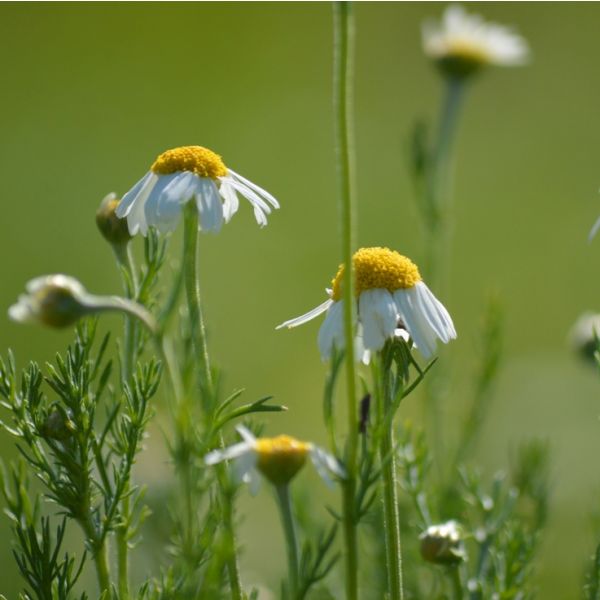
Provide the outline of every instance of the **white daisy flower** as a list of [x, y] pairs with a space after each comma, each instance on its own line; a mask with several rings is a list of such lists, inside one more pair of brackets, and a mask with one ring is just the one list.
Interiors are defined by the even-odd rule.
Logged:
[[236, 429], [244, 441], [220, 450], [214, 450], [205, 456], [206, 464], [213, 465], [226, 460], [233, 460], [234, 471], [236, 479], [249, 484], [251, 493], [256, 494], [260, 485], [259, 472], [276, 486], [287, 485], [304, 465], [308, 455], [317, 471], [328, 485], [332, 485], [331, 474], [341, 478], [345, 477], [343, 468], [334, 457], [312, 443], [300, 441], [287, 435], [282, 435], [272, 438], [256, 438], [246, 427], [239, 425]]
[[261, 227], [267, 224], [267, 216], [273, 208], [280, 208], [277, 200], [266, 191], [225, 166], [220, 156], [208, 149], [200, 146], [185, 146], [168, 150], [157, 157], [147, 174], [128, 192], [124, 195], [116, 211], [118, 217], [127, 219], [129, 230], [132, 235], [140, 232], [145, 236], [150, 226], [156, 227], [161, 233], [175, 230], [184, 205], [189, 201], [195, 201], [199, 216], [199, 230], [218, 233], [224, 221], [226, 224], [237, 211], [239, 206], [238, 194], [247, 199], [253, 207], [256, 220]]
[[457, 564], [466, 559], [467, 556], [462, 541], [463, 533], [459, 524], [455, 520], [451, 520], [444, 523], [431, 525], [419, 537], [421, 543], [420, 548], [421, 554], [424, 560], [437, 564], [452, 565]]
[[[371, 351], [380, 351], [388, 339], [408, 333], [425, 359], [434, 355], [437, 338], [444, 343], [456, 338], [456, 333], [451, 317], [445, 308], [435, 297], [422, 280], [417, 267], [411, 260], [388, 248], [375, 247], [359, 249], [353, 256], [358, 320], [355, 342], [355, 355], [368, 364]], [[344, 336], [342, 286], [344, 268], [342, 264], [332, 282], [332, 289], [328, 291], [330, 298], [316, 308], [301, 316], [282, 323], [278, 328], [291, 328], [305, 323], [327, 311], [326, 317], [319, 331], [318, 340], [319, 349], [324, 360], [330, 358], [334, 348], [343, 348]]]
[[600, 314], [587, 311], [580, 316], [571, 328], [568, 335], [569, 341], [573, 349], [579, 353], [584, 358], [596, 363], [595, 357], [598, 347], [597, 336], [600, 336]]
[[487, 23], [478, 15], [469, 14], [459, 5], [451, 5], [445, 10], [441, 23], [429, 20], [424, 23], [422, 29], [423, 46], [426, 54], [439, 63], [443, 71], [450, 75], [457, 76], [468, 75], [486, 65], [513, 66], [524, 65], [529, 59], [529, 50], [527, 42], [510, 28], [493, 23]]

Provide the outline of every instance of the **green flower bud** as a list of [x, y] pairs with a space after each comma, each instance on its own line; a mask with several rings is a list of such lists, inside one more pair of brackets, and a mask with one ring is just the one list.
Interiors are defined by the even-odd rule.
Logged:
[[105, 239], [112, 245], [122, 245], [128, 243], [131, 238], [126, 219], [117, 218], [115, 211], [120, 202], [115, 193], [110, 193], [102, 201], [96, 215], [96, 221], [98, 228]]
[[9, 308], [9, 315], [12, 320], [25, 323], [38, 322], [48, 326], [60, 328], [69, 326], [91, 311], [86, 304], [87, 292], [80, 282], [73, 278], [62, 274], [41, 276], [28, 282], [26, 286], [27, 293], [19, 296], [18, 302]]
[[443, 565], [455, 565], [466, 559], [466, 555], [461, 537], [461, 531], [456, 521], [451, 520], [445, 523], [429, 526], [426, 531], [421, 534], [420, 539], [421, 543], [420, 550], [422, 558], [428, 562]]
[[49, 413], [40, 430], [41, 435], [48, 438], [60, 441], [64, 441], [68, 439], [72, 436], [75, 429], [75, 424], [67, 415], [63, 410], [55, 409]]

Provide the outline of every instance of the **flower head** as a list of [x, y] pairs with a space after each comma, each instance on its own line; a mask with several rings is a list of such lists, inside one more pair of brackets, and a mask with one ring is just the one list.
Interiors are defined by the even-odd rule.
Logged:
[[424, 50], [426, 54], [437, 62], [444, 73], [456, 77], [468, 76], [486, 65], [514, 66], [524, 64], [528, 61], [529, 51], [526, 41], [508, 27], [486, 22], [478, 15], [469, 14], [459, 5], [451, 5], [445, 11], [441, 23], [426, 21], [423, 25], [422, 33]]
[[[438, 301], [422, 280], [417, 266], [408, 258], [385, 247], [361, 248], [352, 256], [355, 276], [355, 295], [357, 300], [358, 318], [357, 334], [355, 340], [355, 354], [368, 363], [369, 351], [380, 351], [387, 340], [406, 331], [425, 358], [429, 358], [434, 352], [437, 338], [446, 343], [457, 336], [451, 318], [444, 306]], [[332, 354], [334, 347], [342, 348], [344, 343], [342, 284], [345, 269], [342, 264], [333, 280], [328, 300], [306, 314], [283, 323], [277, 328], [291, 328], [302, 324], [327, 311], [327, 315], [319, 331], [318, 342], [322, 357], [327, 360]]]
[[43, 276], [30, 280], [26, 285], [27, 293], [19, 296], [18, 302], [9, 308], [9, 315], [12, 320], [25, 323], [32, 322], [38, 322], [48, 326], [60, 328], [71, 325], [90, 311], [87, 292], [79, 281], [67, 275], [57, 274]]
[[212, 465], [226, 460], [233, 459], [236, 478], [249, 484], [252, 493], [256, 493], [260, 482], [258, 471], [272, 483], [277, 486], [287, 485], [305, 464], [307, 456], [309, 457], [322, 478], [330, 485], [330, 473], [340, 477], [344, 477], [344, 471], [336, 459], [312, 443], [300, 441], [287, 435], [282, 435], [272, 438], [256, 438], [245, 426], [238, 426], [236, 429], [244, 441], [224, 449], [210, 452], [204, 459], [207, 464]]
[[110, 244], [119, 246], [128, 243], [131, 238], [126, 221], [117, 217], [116, 213], [116, 209], [120, 202], [120, 200], [115, 193], [111, 193], [104, 197], [96, 213], [96, 220], [97, 226], [103, 236]]
[[462, 533], [460, 528], [456, 521], [450, 520], [448, 522], [429, 526], [426, 531], [421, 534], [420, 539], [421, 542], [420, 549], [423, 559], [429, 562], [446, 565], [454, 565], [464, 560], [466, 556], [462, 541]]
[[140, 231], [145, 236], [150, 225], [162, 232], [172, 231], [177, 225], [183, 206], [190, 201], [195, 202], [199, 217], [199, 229], [203, 231], [219, 232], [223, 222], [228, 222], [237, 211], [239, 206], [238, 193], [247, 199], [253, 207], [256, 220], [260, 226], [266, 225], [271, 208], [280, 208], [277, 200], [269, 193], [225, 166], [220, 156], [208, 149], [200, 146], [186, 146], [167, 150], [157, 157], [147, 174], [124, 196], [116, 211], [118, 217], [127, 219], [129, 231], [133, 236]]

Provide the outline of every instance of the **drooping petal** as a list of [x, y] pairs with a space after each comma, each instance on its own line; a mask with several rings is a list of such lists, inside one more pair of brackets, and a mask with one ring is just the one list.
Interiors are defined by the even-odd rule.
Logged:
[[236, 213], [239, 207], [239, 199], [234, 189], [224, 180], [221, 184], [219, 191], [224, 200], [223, 207], [224, 217], [226, 224], [230, 219]]
[[327, 311], [334, 301], [331, 299], [329, 299], [324, 302], [318, 306], [314, 308], [308, 312], [300, 316], [286, 321], [277, 326], [276, 329], [289, 328], [293, 328], [303, 324], [315, 318], [320, 315], [324, 312]]
[[206, 178], [200, 178], [201, 186], [200, 190], [196, 192], [196, 203], [199, 214], [199, 228], [203, 231], [208, 231], [216, 233], [220, 231], [223, 221], [223, 206], [216, 185], [212, 179]]
[[318, 346], [323, 360], [328, 360], [331, 356], [334, 346], [341, 350], [344, 346], [343, 313], [343, 300], [338, 301], [334, 301], [330, 306], [328, 310], [327, 315], [318, 332]]
[[309, 454], [312, 462], [319, 475], [329, 487], [333, 487], [333, 481], [331, 477], [331, 474], [343, 479], [345, 478], [345, 472], [343, 468], [333, 456], [316, 446], [311, 444]]
[[364, 344], [367, 349], [374, 351], [378, 351], [382, 349], [387, 339], [393, 336], [398, 320], [398, 312], [392, 295], [387, 289], [370, 289], [362, 292], [359, 297], [359, 318], [363, 327], [363, 332]]
[[252, 451], [252, 446], [244, 441], [225, 448], [212, 451], [205, 456], [204, 460], [207, 465], [213, 465], [231, 459], [237, 459], [247, 453]]
[[263, 198], [269, 202], [276, 209], [280, 208], [279, 204], [275, 197], [265, 190], [239, 174], [228, 168], [228, 173], [232, 175], [236, 179], [255, 191]]

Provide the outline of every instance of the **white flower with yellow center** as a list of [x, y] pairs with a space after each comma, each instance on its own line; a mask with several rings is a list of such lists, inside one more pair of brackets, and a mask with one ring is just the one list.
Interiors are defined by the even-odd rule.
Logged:
[[335, 458], [320, 448], [309, 442], [303, 442], [286, 435], [282, 435], [272, 438], [256, 438], [245, 426], [237, 426], [236, 429], [242, 438], [242, 442], [220, 450], [215, 450], [206, 455], [205, 460], [206, 464], [213, 465], [226, 460], [233, 460], [235, 479], [249, 484], [251, 493], [255, 494], [258, 490], [260, 483], [259, 472], [272, 483], [277, 486], [287, 485], [305, 464], [307, 456], [309, 457], [320, 475], [328, 485], [332, 484], [330, 473], [343, 479], [345, 471]]
[[529, 57], [529, 49], [526, 41], [508, 27], [486, 22], [478, 15], [469, 14], [459, 5], [451, 5], [445, 10], [441, 23], [430, 21], [424, 22], [422, 30], [423, 46], [426, 54], [439, 63], [443, 71], [451, 75], [460, 76], [468, 75], [486, 65], [516, 66], [525, 64]]
[[128, 192], [124, 195], [116, 211], [118, 218], [126, 218], [131, 235], [141, 232], [145, 236], [150, 226], [156, 227], [160, 232], [168, 232], [176, 228], [183, 206], [190, 201], [195, 201], [199, 217], [199, 229], [206, 232], [219, 232], [223, 222], [227, 223], [239, 208], [238, 194], [247, 199], [253, 207], [256, 220], [261, 227], [267, 224], [267, 216], [273, 208], [280, 208], [277, 200], [266, 191], [225, 166], [220, 156], [208, 149], [200, 146], [185, 146], [168, 150], [157, 157], [147, 174]]
[[[353, 256], [358, 318], [357, 335], [355, 341], [355, 354], [365, 362], [369, 361], [369, 351], [380, 351], [387, 340], [403, 333], [399, 330], [406, 330], [425, 359], [434, 354], [437, 338], [445, 343], [457, 337], [451, 317], [445, 308], [435, 297], [422, 280], [417, 266], [408, 258], [386, 247], [361, 248]], [[291, 328], [306, 323], [322, 313], [328, 312], [318, 334], [318, 344], [323, 359], [329, 359], [335, 347], [341, 349], [344, 344], [344, 336], [342, 286], [344, 268], [342, 264], [332, 282], [332, 289], [328, 291], [330, 298], [322, 304], [302, 316], [283, 322], [278, 328]]]

